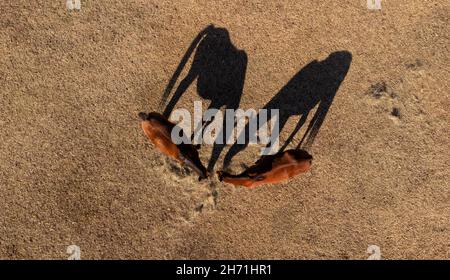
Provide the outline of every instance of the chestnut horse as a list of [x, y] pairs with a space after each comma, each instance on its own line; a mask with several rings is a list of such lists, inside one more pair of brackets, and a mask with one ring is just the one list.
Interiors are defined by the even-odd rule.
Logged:
[[182, 165], [186, 165], [193, 169], [199, 176], [199, 180], [205, 179], [207, 176], [207, 170], [200, 161], [198, 151], [193, 145], [181, 143], [182, 144], [175, 144], [172, 140], [171, 136], [172, 130], [176, 125], [160, 114], [156, 112], [152, 112], [148, 114], [144, 113], [139, 113], [139, 117], [142, 119], [141, 126], [145, 134], [160, 152], [174, 159]]
[[278, 183], [289, 179], [301, 173], [307, 172], [310, 168], [312, 163], [312, 157], [308, 152], [299, 149], [295, 150], [291, 149], [274, 155], [263, 156], [250, 167], [243, 172], [237, 175], [233, 175], [222, 171], [217, 172], [220, 180], [235, 185], [239, 185], [247, 187], [254, 187], [270, 183]]

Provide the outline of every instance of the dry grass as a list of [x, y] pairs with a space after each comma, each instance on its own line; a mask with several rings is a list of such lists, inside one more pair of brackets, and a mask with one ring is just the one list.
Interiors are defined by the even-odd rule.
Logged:
[[[108, 258], [213, 258], [366, 259], [366, 248], [372, 244], [380, 246], [383, 259], [442, 259], [450, 257], [449, 114], [449, 1], [384, 1], [382, 11], [369, 11], [363, 1], [210, 1], [82, 0], [81, 12], [67, 12], [64, 1], [0, 0], [0, 206], [0, 258], [67, 259], [66, 247], [74, 243], [81, 247], [81, 257], [87, 259]], [[227, 29], [236, 48], [247, 52], [248, 62], [241, 108], [262, 107], [301, 69], [314, 59], [323, 60], [332, 52], [343, 50], [352, 52], [353, 60], [311, 149], [315, 159], [311, 172], [283, 184], [250, 190], [221, 184], [214, 179], [199, 184], [194, 176], [168, 162], [150, 146], [140, 130], [137, 115], [139, 111], [163, 110], [158, 105], [163, 91], [190, 43], [198, 32], [210, 24]], [[194, 83], [182, 97], [176, 107], [192, 108], [192, 102], [199, 99]], [[236, 156], [234, 167], [254, 161], [257, 151], [255, 146]], [[284, 128], [282, 137], [287, 137], [298, 119], [292, 117]], [[212, 147], [203, 147], [201, 159], [208, 161]], [[293, 145], [298, 142], [307, 126], [294, 138]]]

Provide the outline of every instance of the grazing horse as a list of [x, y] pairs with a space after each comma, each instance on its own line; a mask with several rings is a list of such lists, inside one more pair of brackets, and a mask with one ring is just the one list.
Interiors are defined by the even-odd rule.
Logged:
[[171, 136], [172, 130], [176, 125], [160, 114], [156, 112], [152, 112], [148, 114], [144, 113], [139, 113], [139, 117], [142, 119], [141, 126], [145, 134], [160, 152], [178, 161], [182, 165], [186, 165], [193, 169], [199, 176], [199, 180], [205, 179], [207, 177], [207, 173], [206, 169], [200, 161], [198, 151], [193, 145], [181, 143], [182, 144], [176, 144], [172, 141]]
[[247, 187], [255, 187], [263, 184], [274, 183], [278, 183], [289, 179], [301, 173], [307, 172], [310, 168], [312, 163], [312, 157], [308, 152], [298, 149], [300, 150], [287, 150], [274, 155], [263, 156], [250, 167], [240, 174], [234, 175], [221, 171], [217, 172], [220, 180], [235, 185], [239, 185]]

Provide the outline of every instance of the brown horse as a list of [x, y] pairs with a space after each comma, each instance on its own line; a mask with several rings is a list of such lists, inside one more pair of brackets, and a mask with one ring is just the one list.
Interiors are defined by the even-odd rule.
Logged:
[[207, 173], [206, 169], [200, 161], [198, 151], [193, 145], [181, 143], [182, 144], [176, 144], [172, 141], [171, 136], [172, 130], [176, 125], [160, 114], [156, 112], [152, 112], [148, 114], [144, 113], [139, 113], [139, 117], [142, 119], [141, 126], [146, 135], [160, 152], [174, 159], [182, 165], [186, 165], [193, 169], [199, 176], [199, 180], [205, 179], [207, 177]]
[[235, 185], [239, 185], [247, 187], [255, 187], [263, 184], [274, 183], [278, 183], [284, 181], [301, 173], [307, 172], [310, 168], [312, 163], [312, 156], [307, 152], [303, 150], [287, 150], [274, 155], [262, 156], [255, 164], [238, 175], [234, 175], [221, 171], [217, 172], [220, 180]]

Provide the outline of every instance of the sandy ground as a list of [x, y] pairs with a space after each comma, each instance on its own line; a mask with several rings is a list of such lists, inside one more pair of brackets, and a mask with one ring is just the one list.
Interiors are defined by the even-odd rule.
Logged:
[[[0, 0], [0, 259], [67, 259], [66, 247], [73, 244], [81, 247], [81, 259], [186, 259], [247, 258], [290, 259], [366, 259], [368, 245], [377, 245], [384, 259], [450, 259], [450, 221], [449, 62], [449, 1], [383, 1], [381, 11], [367, 10], [366, 1], [210, 1], [82, 0], [81, 11], [67, 11], [64, 0]], [[351, 63], [310, 149], [314, 159], [312, 171], [282, 184], [249, 189], [222, 184], [215, 178], [198, 183], [195, 175], [175, 165], [154, 150], [140, 130], [137, 113], [141, 111], [162, 111], [161, 97], [177, 67], [194, 38], [210, 24], [226, 30], [233, 48], [246, 56], [245, 80], [239, 106], [243, 109], [264, 107], [299, 71], [314, 60], [322, 61], [335, 51], [351, 52]], [[240, 171], [242, 163], [251, 164], [257, 156], [258, 148], [251, 146], [232, 159], [231, 171]], [[201, 99], [193, 82], [176, 104], [176, 108], [193, 109], [193, 101]], [[291, 133], [300, 117], [293, 115], [286, 124], [281, 135], [283, 140]], [[206, 166], [213, 147], [203, 146], [200, 153]], [[306, 123], [296, 135], [289, 147], [296, 147], [307, 127]], [[191, 55], [174, 87], [186, 76], [193, 59]], [[214, 168], [220, 169], [226, 148]]]

